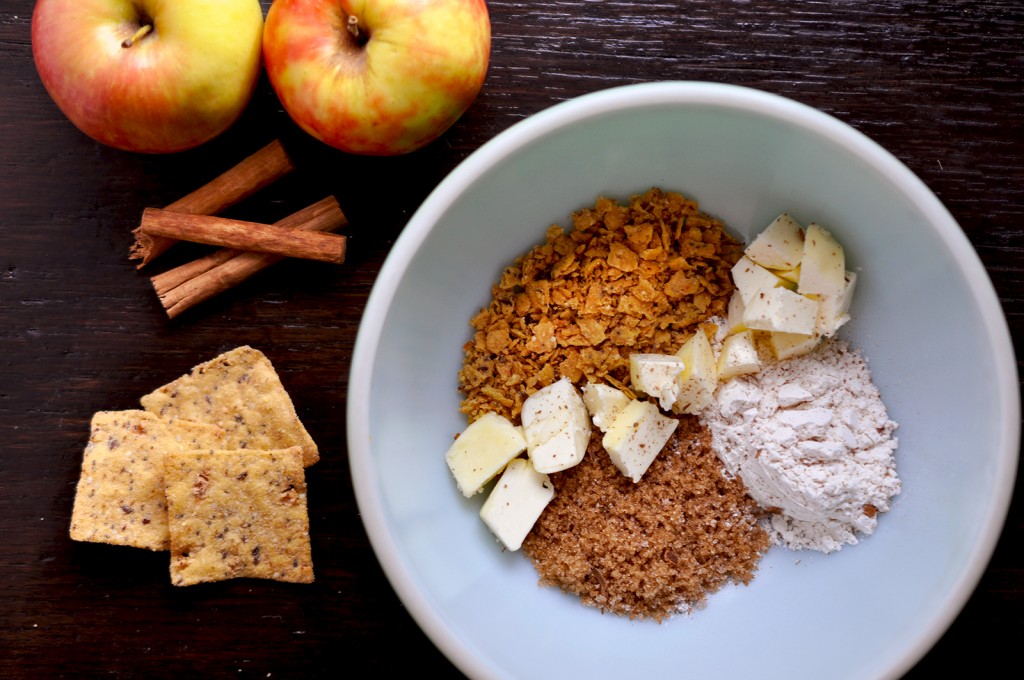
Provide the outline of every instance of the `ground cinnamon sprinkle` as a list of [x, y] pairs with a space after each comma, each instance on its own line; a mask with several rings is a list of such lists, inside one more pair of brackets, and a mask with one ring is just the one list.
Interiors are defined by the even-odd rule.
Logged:
[[747, 584], [752, 579], [761, 556], [769, 546], [769, 537], [757, 522], [758, 507], [746, 494], [741, 479], [723, 477], [721, 463], [710, 448], [710, 435], [694, 416], [680, 416], [680, 426], [638, 484], [633, 483], [612, 465], [595, 432], [584, 460], [573, 468], [550, 476], [557, 492], [522, 546], [536, 567], [542, 584], [556, 586], [580, 597], [582, 603], [634, 618], [663, 619], [681, 611], [704, 605], [706, 596], [731, 581]]
[[[674, 353], [709, 317], [724, 316], [733, 287], [730, 270], [742, 253], [742, 245], [726, 234], [723, 223], [700, 212], [697, 204], [676, 193], [653, 189], [623, 205], [605, 197], [572, 215], [572, 230], [549, 227], [546, 241], [515, 261], [492, 289], [492, 302], [472, 319], [474, 338], [464, 346], [465, 360], [458, 377], [464, 397], [461, 408], [471, 421], [490, 411], [517, 420], [524, 400], [533, 392], [565, 376], [578, 386], [588, 381], [606, 383], [628, 392], [630, 353]], [[682, 416], [676, 433], [636, 485], [616, 469], [601, 445], [601, 432], [595, 428], [585, 459], [574, 467], [550, 476], [557, 492], [522, 545], [544, 583], [578, 595], [583, 603], [633, 618], [661, 619], [704, 603], [707, 595], [730, 581], [748, 583], [770, 539], [756, 521], [757, 505], [747, 497], [740, 478], [726, 480], [706, 429], [695, 417]]]

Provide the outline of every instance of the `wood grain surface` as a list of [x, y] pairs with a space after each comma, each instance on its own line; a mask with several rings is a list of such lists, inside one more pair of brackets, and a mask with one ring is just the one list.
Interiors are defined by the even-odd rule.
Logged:
[[[100, 146], [78, 132], [52, 103], [35, 73], [30, 44], [31, 0], [6, 0], [0, 10], [0, 537], [0, 677], [312, 677], [349, 668], [458, 678], [458, 672], [419, 630], [390, 587], [369, 545], [355, 502], [347, 464], [344, 420], [349, 362], [363, 306], [388, 249], [425, 196], [467, 155], [513, 123], [561, 101], [610, 86], [672, 78], [745, 85], [794, 98], [847, 122], [895, 154], [939, 196], [963, 228], [991, 276], [1019, 350], [1024, 336], [1024, 9], [1020, 1], [655, 1], [651, 0], [491, 1], [493, 48], [488, 80], [477, 102], [447, 135], [422, 151], [396, 158], [355, 158], [318, 145], [291, 124], [265, 80], [242, 119], [223, 136], [193, 151], [167, 156], [135, 155]], [[89, 419], [96, 410], [131, 408], [146, 393], [217, 353], [247, 342], [271, 357], [322, 453], [308, 480], [316, 583], [309, 587], [241, 579], [203, 588], [172, 588], [165, 554], [69, 541], [68, 524]], [[286, 261], [169, 322], [147, 279], [126, 256], [142, 209], [167, 205], [277, 137], [296, 158], [297, 171], [229, 211], [233, 218], [270, 223], [333, 192], [351, 221], [345, 265]], [[979, 674], [1018, 664], [1017, 646], [1024, 630], [1024, 507], [1018, 490], [995, 555], [966, 607], [947, 633], [906, 677], [926, 679], [962, 662]], [[186, 261], [201, 251], [181, 244], [159, 268]]]

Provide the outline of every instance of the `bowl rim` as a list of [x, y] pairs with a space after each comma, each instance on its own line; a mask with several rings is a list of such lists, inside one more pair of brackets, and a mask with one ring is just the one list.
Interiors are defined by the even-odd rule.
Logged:
[[[648, 82], [612, 87], [565, 100], [517, 122], [476, 149], [440, 182], [414, 213], [390, 250], [374, 283], [361, 320], [351, 360], [348, 394], [370, 394], [378, 344], [389, 306], [408, 267], [432, 229], [456, 199], [484, 173], [521, 148], [568, 125], [633, 108], [669, 105], [718, 106], [779, 120], [830, 140], [867, 164], [900, 189], [944, 239], [970, 287], [994, 353], [995, 364], [1005, 367], [995, 388], [1001, 409], [999, 419], [1004, 447], [999, 453], [996, 489], [990, 503], [978, 549], [945, 598], [941, 613], [912, 637], [890, 671], [893, 679], [906, 673], [934, 646], [963, 608], [988, 565], [1002, 531], [1013, 494], [1019, 457], [1021, 410], [1016, 360], [1008, 325], [991, 280], [967, 236], [935, 194], [902, 162], [860, 131], [822, 111], [783, 96], [744, 86], [708, 82], [679, 80]], [[349, 466], [358, 508], [373, 549], [388, 580], [422, 631], [459, 670], [472, 678], [493, 677], [498, 673], [469, 653], [458, 637], [448, 630], [425, 596], [412, 586], [410, 568], [402, 562], [395, 539], [388, 534], [378, 478], [370, 452], [369, 404], [367, 399], [348, 399], [346, 422]]]

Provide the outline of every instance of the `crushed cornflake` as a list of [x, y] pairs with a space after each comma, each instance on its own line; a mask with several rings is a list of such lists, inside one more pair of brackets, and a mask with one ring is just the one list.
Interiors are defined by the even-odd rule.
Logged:
[[464, 346], [465, 360], [458, 377], [464, 398], [460, 409], [472, 420], [489, 411], [516, 418], [528, 395], [564, 376], [578, 385], [584, 381], [603, 382], [628, 391], [630, 352], [674, 353], [702, 322], [713, 316], [725, 316], [732, 285], [730, 270], [742, 253], [742, 245], [725, 232], [723, 223], [701, 212], [697, 204], [679, 194], [652, 189], [622, 205], [607, 197], [574, 214], [569, 232], [556, 225], [548, 228], [546, 241], [508, 267], [492, 290], [492, 302], [471, 320], [475, 336]]

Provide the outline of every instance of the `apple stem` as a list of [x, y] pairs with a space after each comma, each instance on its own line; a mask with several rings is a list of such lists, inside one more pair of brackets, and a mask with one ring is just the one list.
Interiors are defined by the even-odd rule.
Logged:
[[138, 42], [153, 30], [153, 25], [147, 23], [142, 26], [130, 37], [124, 40], [121, 45], [124, 48], [129, 48]]
[[358, 40], [360, 38], [359, 19], [354, 15], [349, 15], [346, 23], [346, 27], [352, 36]]

